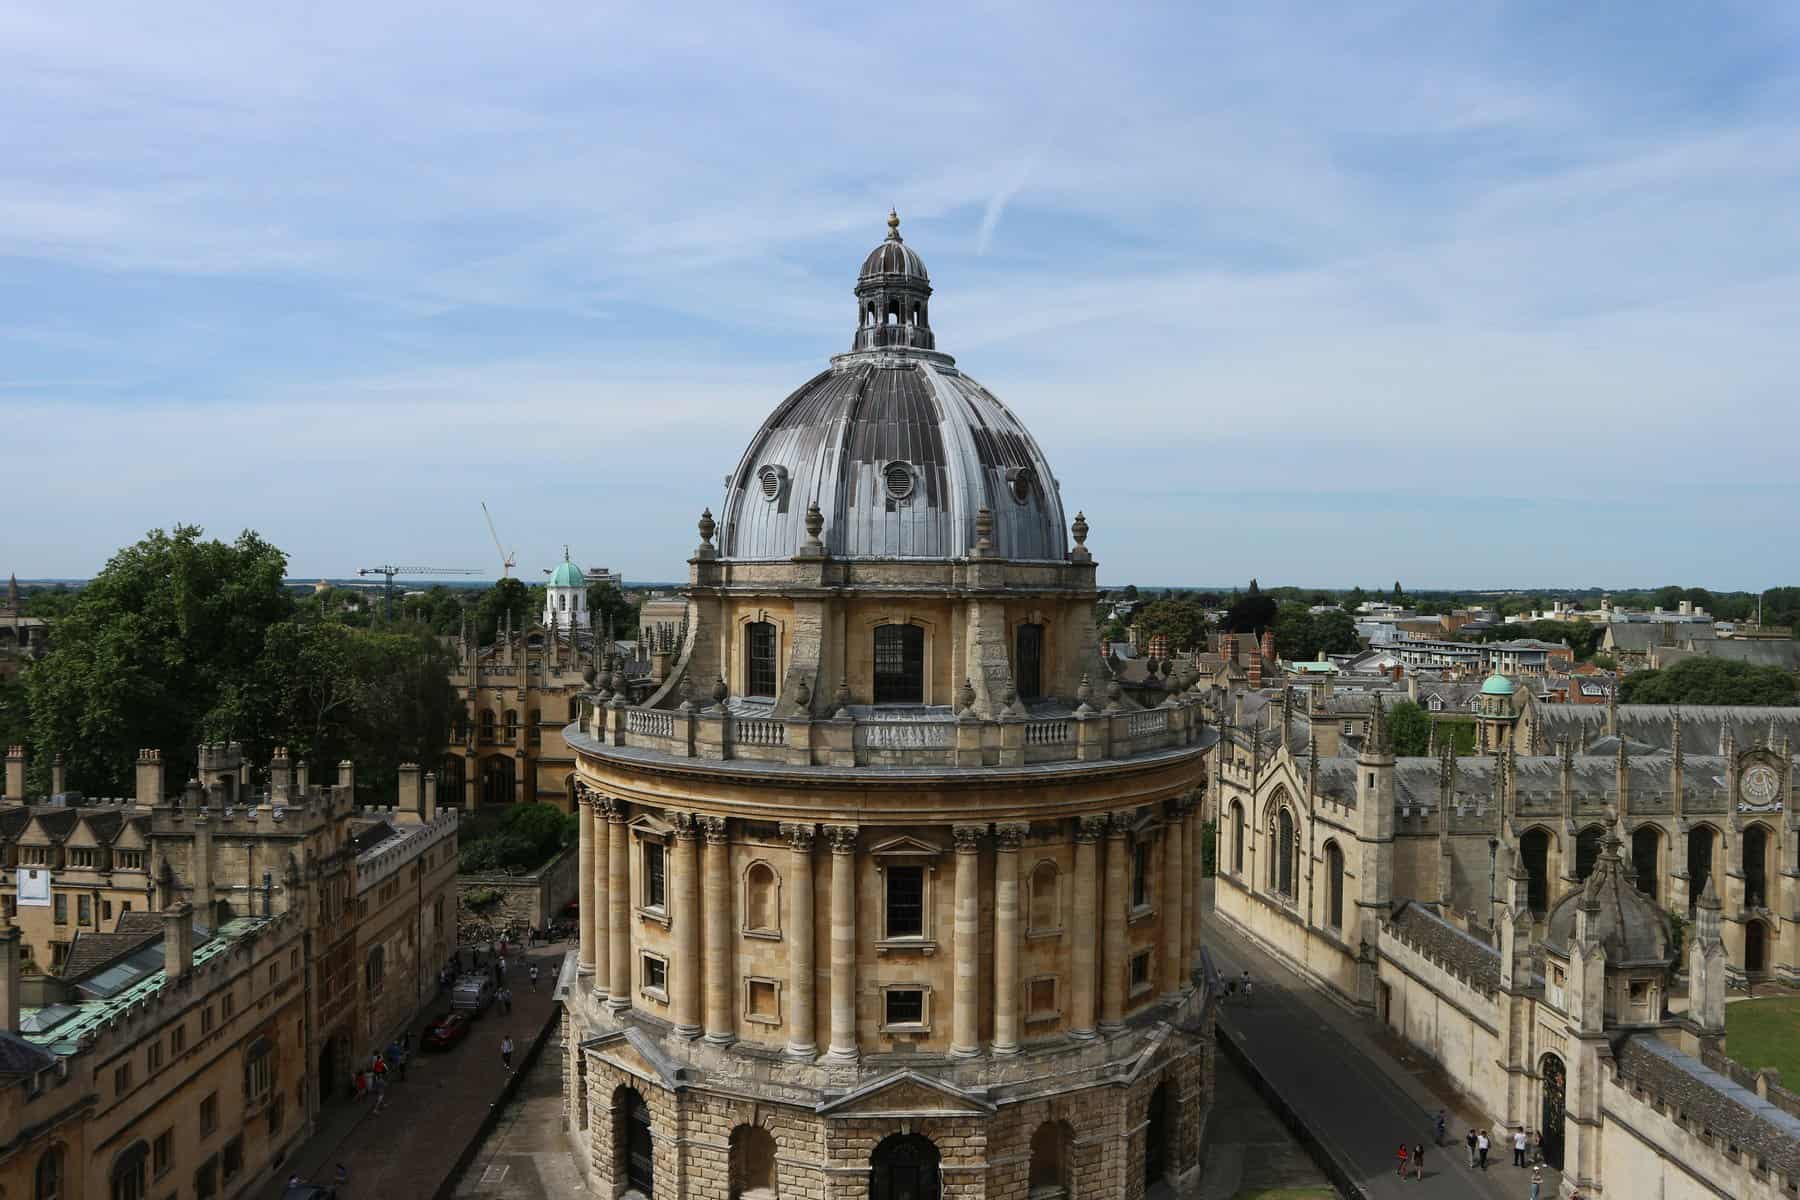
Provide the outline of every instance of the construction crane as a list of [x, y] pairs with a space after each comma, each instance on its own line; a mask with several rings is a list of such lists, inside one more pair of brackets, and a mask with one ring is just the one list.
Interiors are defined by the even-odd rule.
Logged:
[[490, 513], [484, 500], [481, 504], [494, 544], [501, 556], [503, 565], [503, 578], [510, 578], [510, 572], [516, 562], [516, 550], [510, 552], [504, 548], [499, 538]]
[[384, 619], [391, 619], [394, 577], [401, 575], [430, 576], [436, 577], [449, 576], [476, 576], [483, 573], [475, 570], [386, 565], [376, 567], [362, 568], [357, 571], [359, 577], [378, 575], [384, 577]]

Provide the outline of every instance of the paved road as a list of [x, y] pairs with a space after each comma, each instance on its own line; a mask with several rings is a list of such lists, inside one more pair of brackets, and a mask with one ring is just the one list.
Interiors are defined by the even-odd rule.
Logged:
[[[1510, 1150], [1493, 1149], [1487, 1172], [1471, 1171], [1461, 1139], [1468, 1125], [1458, 1120], [1448, 1099], [1430, 1094], [1381, 1048], [1359, 1019], [1324, 1001], [1267, 955], [1230, 935], [1217, 921], [1207, 920], [1205, 942], [1219, 968], [1230, 977], [1249, 968], [1255, 981], [1254, 1000], [1229, 1004], [1222, 1011], [1221, 1024], [1240, 1035], [1250, 1059], [1314, 1132], [1334, 1149], [1371, 1200], [1405, 1196], [1425, 1200], [1490, 1197], [1494, 1200], [1528, 1200], [1530, 1172], [1510, 1166]], [[1401, 1141], [1427, 1144], [1423, 1181], [1396, 1176], [1396, 1150]], [[1430, 1145], [1437, 1108], [1450, 1108], [1449, 1146], [1439, 1149]], [[1543, 1197], [1556, 1196], [1554, 1176], [1547, 1170]]]

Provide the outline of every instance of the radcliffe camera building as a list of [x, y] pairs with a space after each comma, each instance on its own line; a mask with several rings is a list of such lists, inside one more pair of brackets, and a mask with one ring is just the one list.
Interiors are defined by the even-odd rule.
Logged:
[[876, 1197], [1134, 1196], [1193, 1177], [1211, 1088], [1212, 996], [1200, 952], [1198, 795], [1214, 736], [1184, 678], [1146, 707], [1109, 682], [1094, 628], [1095, 570], [1082, 514], [1067, 522], [1057, 479], [1025, 425], [935, 346], [925, 265], [891, 220], [857, 280], [853, 347], [773, 409], [731, 474], [719, 517], [703, 513], [685, 595], [687, 618], [674, 663], [654, 693], [634, 704], [623, 675], [602, 676], [580, 723], [567, 731], [580, 801], [580, 952], [566, 1011], [566, 1118], [597, 1194]]

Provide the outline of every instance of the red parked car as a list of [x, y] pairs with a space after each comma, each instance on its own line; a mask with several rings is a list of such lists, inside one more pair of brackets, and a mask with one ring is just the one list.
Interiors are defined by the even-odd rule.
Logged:
[[461, 1011], [453, 1011], [438, 1018], [428, 1025], [422, 1035], [422, 1046], [433, 1049], [448, 1049], [467, 1036], [470, 1028], [469, 1014]]

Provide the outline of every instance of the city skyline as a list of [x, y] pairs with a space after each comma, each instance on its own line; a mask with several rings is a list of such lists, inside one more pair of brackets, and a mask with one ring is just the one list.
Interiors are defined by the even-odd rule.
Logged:
[[[0, 545], [20, 576], [87, 576], [148, 529], [192, 522], [225, 539], [250, 526], [287, 551], [296, 578], [402, 561], [499, 572], [478, 503], [486, 499], [528, 583], [570, 543], [580, 561], [640, 579], [679, 579], [701, 507], [720, 511], [720, 478], [767, 411], [850, 343], [853, 274], [892, 204], [932, 272], [938, 343], [1031, 425], [1060, 478], [1064, 506], [1086, 511], [1103, 582], [1334, 578], [1465, 589], [1567, 580], [1754, 590], [1776, 585], [1800, 538], [1776, 518], [1800, 498], [1788, 451], [1798, 424], [1786, 397], [1800, 360], [1780, 314], [1800, 308], [1797, 17], [1782, 8], [1643, 5], [1612, 14], [1507, 4], [1476, 13], [1397, 4], [1331, 14], [1281, 5], [1192, 16], [1182, 7], [1137, 6], [1099, 29], [1073, 8], [858, 16], [711, 6], [683, 28], [652, 15], [545, 5], [495, 23], [395, 5], [378, 22], [328, 2], [299, 15], [29, 6], [0, 20], [3, 128], [0, 414], [10, 433], [9, 486], [31, 513]], [[868, 92], [866, 61], [884, 42], [907, 49], [904, 94]]]

